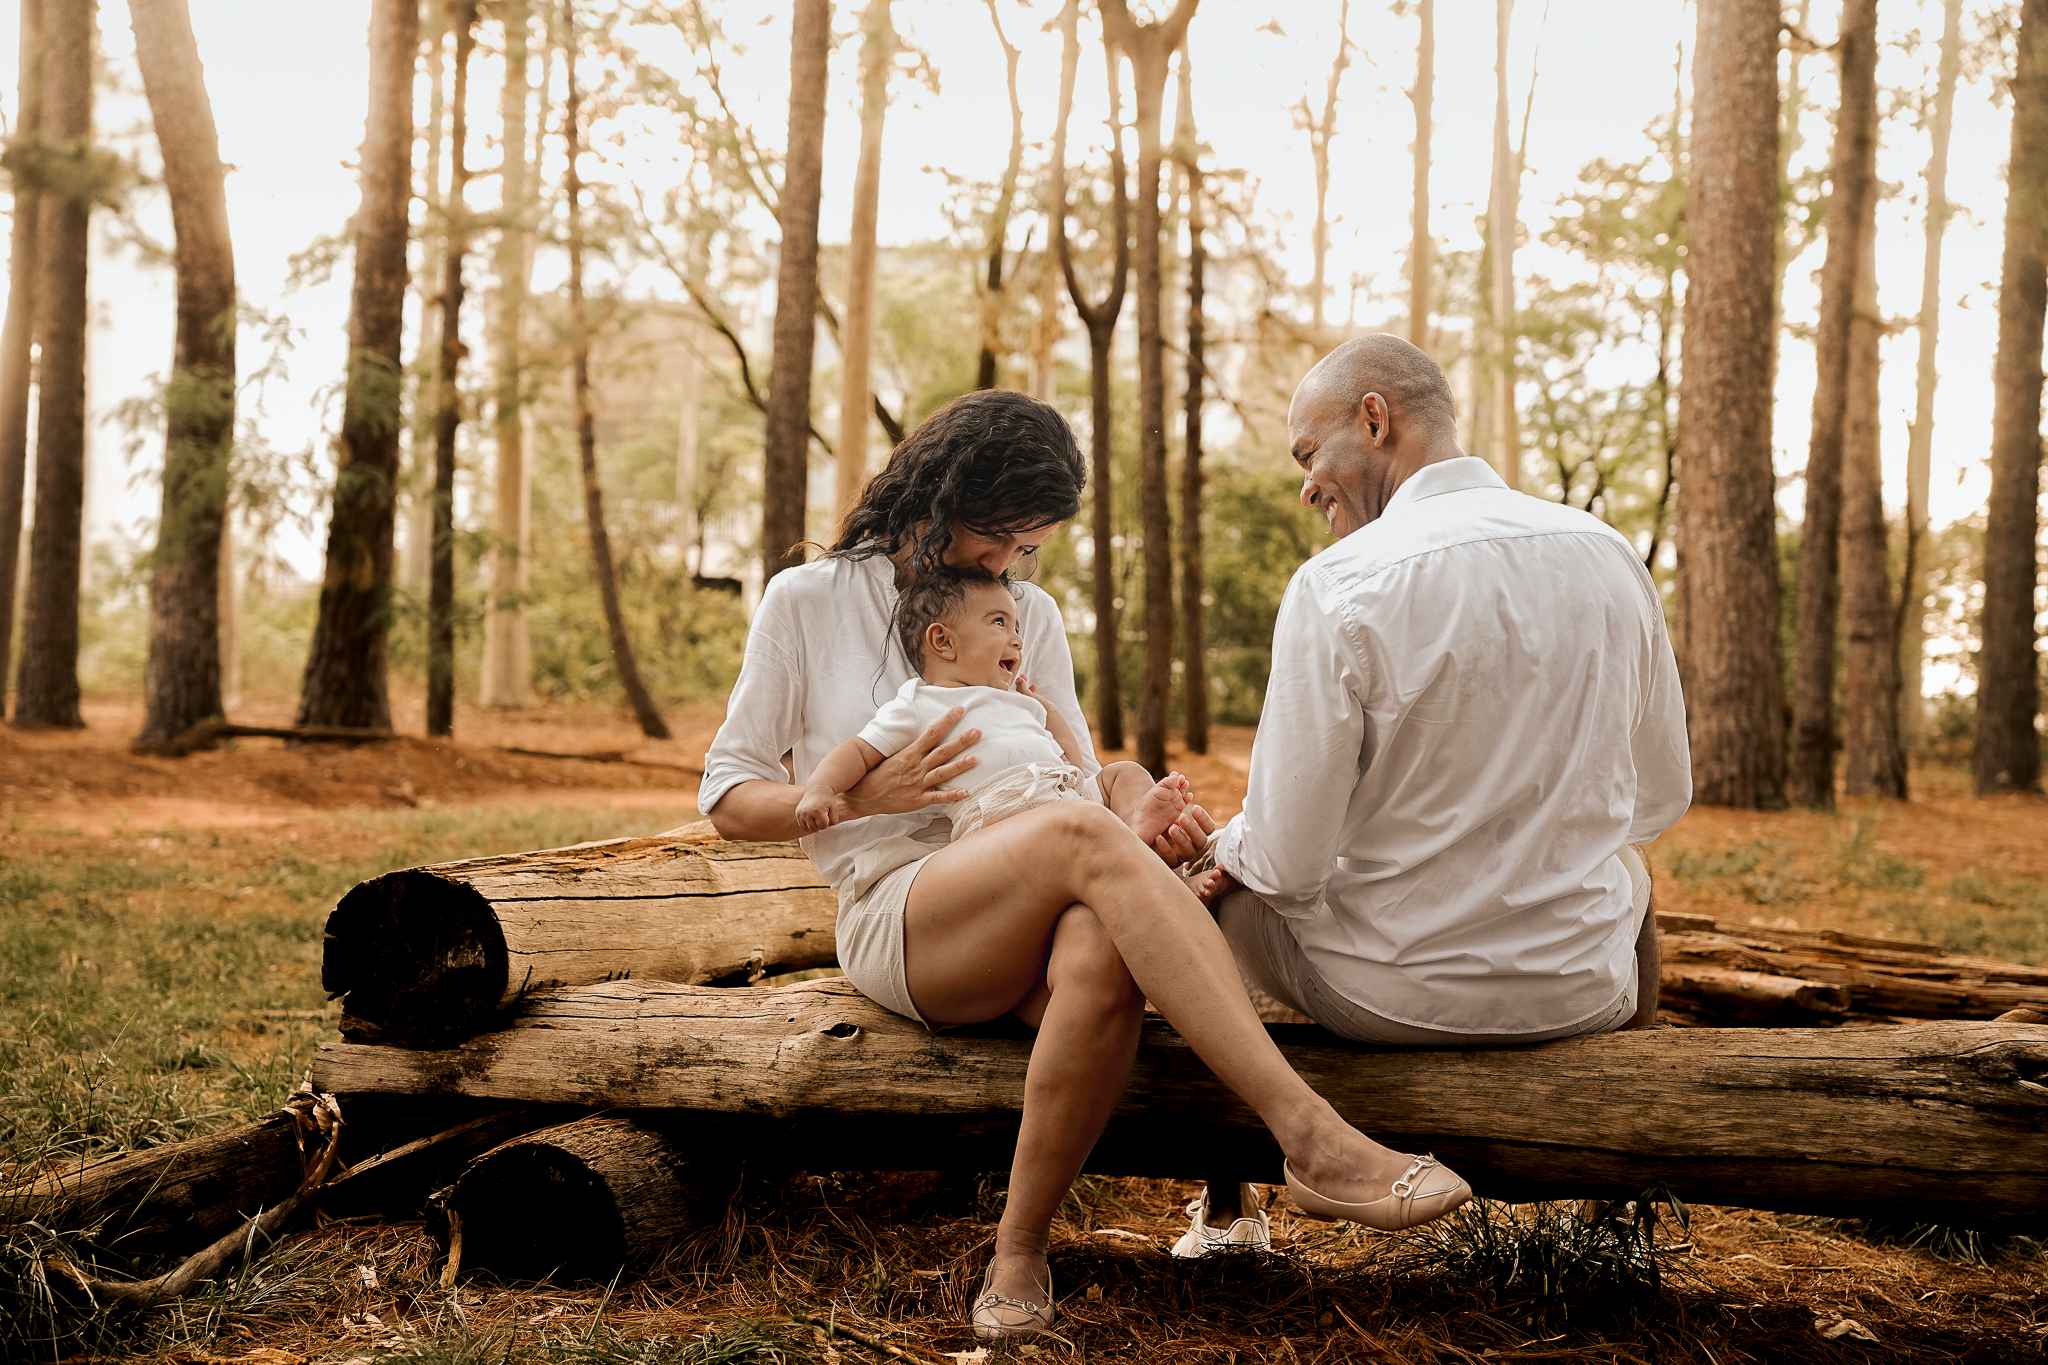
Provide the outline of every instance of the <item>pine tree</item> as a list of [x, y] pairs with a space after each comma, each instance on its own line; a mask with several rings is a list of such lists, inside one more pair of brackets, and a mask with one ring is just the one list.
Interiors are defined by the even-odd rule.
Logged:
[[4, 328], [0, 333], [0, 715], [4, 715], [10, 679], [28, 447], [27, 432], [31, 380], [30, 363], [40, 271], [38, 231], [42, 201], [38, 178], [24, 163], [24, 154], [38, 146], [42, 131], [42, 93], [44, 0], [21, 0], [18, 52], [19, 66], [17, 113], [12, 144], [13, 216], [9, 262], [8, 298]]

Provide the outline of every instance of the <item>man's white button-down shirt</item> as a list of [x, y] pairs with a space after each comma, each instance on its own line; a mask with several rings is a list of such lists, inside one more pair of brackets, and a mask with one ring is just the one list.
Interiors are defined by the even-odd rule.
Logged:
[[1245, 808], [1218, 835], [1217, 863], [1286, 918], [1311, 965], [1340, 994], [1385, 1017], [1427, 1028], [1481, 1035], [1557, 1029], [1592, 1018], [1632, 988], [1637, 920], [1620, 848], [1652, 839], [1680, 818], [1692, 794], [1681, 690], [1656, 588], [1630, 543], [1590, 514], [1511, 491], [1483, 460], [1469, 456], [1427, 465], [1401, 485], [1379, 518], [1310, 559], [1295, 574], [1281, 604]]

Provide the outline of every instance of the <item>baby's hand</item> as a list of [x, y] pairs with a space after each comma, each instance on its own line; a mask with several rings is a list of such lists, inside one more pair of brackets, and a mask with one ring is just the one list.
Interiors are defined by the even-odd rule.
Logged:
[[807, 789], [796, 809], [796, 819], [800, 832], [805, 835], [818, 833], [851, 817], [851, 807], [844, 797], [830, 791]]
[[1035, 684], [1028, 677], [1020, 672], [1016, 677], [1014, 685], [1015, 690], [1034, 700], [1040, 700]]

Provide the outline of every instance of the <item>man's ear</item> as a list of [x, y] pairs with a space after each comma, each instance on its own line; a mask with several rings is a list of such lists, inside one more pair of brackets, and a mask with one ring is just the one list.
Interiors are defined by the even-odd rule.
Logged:
[[957, 654], [957, 644], [951, 633], [943, 622], [932, 622], [926, 629], [924, 643], [927, 652], [949, 661], [955, 661]]
[[1383, 396], [1376, 391], [1368, 391], [1360, 400], [1358, 411], [1359, 428], [1367, 444], [1374, 448], [1384, 447], [1390, 437], [1390, 417], [1389, 408]]

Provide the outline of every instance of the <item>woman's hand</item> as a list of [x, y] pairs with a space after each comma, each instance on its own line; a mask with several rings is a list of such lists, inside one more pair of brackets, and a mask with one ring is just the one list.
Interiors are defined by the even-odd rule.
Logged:
[[965, 708], [954, 708], [929, 726], [917, 739], [869, 771], [844, 797], [857, 816], [904, 813], [965, 799], [968, 793], [948, 788], [946, 784], [977, 764], [976, 758], [961, 756], [981, 739], [981, 731], [973, 728], [951, 739], [945, 738], [965, 714]]

